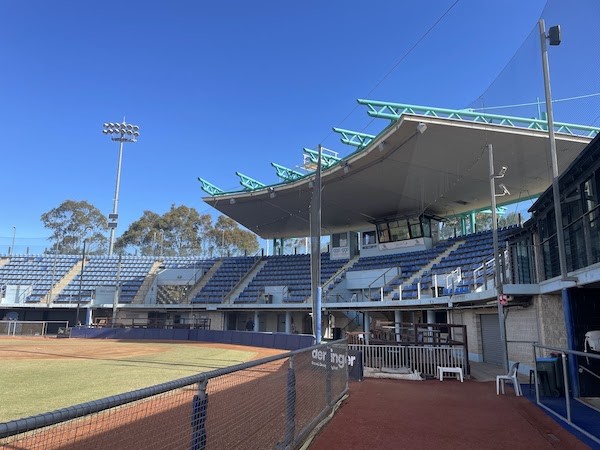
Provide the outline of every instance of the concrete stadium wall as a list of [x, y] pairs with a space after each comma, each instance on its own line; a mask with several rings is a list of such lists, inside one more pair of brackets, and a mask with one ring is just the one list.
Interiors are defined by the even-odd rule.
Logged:
[[313, 346], [313, 337], [308, 335], [277, 333], [267, 333], [239, 331], [198, 330], [176, 329], [116, 328], [72, 328], [70, 337], [77, 338], [89, 338], [139, 340], [178, 340], [221, 343], [288, 350], [294, 350]]

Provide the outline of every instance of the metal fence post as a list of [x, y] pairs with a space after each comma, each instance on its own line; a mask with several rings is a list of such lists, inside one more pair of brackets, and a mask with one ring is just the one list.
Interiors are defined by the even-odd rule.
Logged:
[[564, 384], [565, 396], [566, 406], [567, 422], [571, 424], [571, 406], [570, 402], [569, 383], [567, 365], [567, 355], [563, 352], [561, 352], [561, 358], [564, 381], [563, 384]]
[[207, 415], [208, 397], [206, 390], [208, 379], [206, 379], [198, 383], [198, 393], [194, 396], [192, 404], [192, 416], [191, 420], [192, 432], [191, 450], [204, 450], [206, 447], [206, 427], [205, 429]]
[[327, 406], [330, 406], [332, 402], [332, 374], [333, 352], [333, 347], [329, 347], [329, 358], [326, 362], [326, 383], [325, 387], [326, 401]]
[[287, 375], [286, 398], [286, 422], [285, 429], [284, 448], [290, 448], [294, 441], [295, 431], [296, 405], [296, 381], [294, 365], [294, 358], [293, 356], [289, 358], [289, 363]]

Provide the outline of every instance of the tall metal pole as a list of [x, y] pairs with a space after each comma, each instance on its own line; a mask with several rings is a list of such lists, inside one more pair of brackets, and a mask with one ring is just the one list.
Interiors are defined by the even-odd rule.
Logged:
[[121, 270], [122, 256], [120, 253], [119, 255], [115, 283], [115, 289], [113, 297], [113, 304], [112, 313], [111, 328], [115, 327], [117, 319], [117, 310], [119, 301], [120, 289], [120, 278]]
[[544, 19], [540, 19], [539, 24], [544, 81], [548, 127], [550, 152], [552, 168], [552, 180], [553, 198], [557, 236], [557, 243], [559, 255], [560, 273], [563, 280], [567, 278], [567, 267], [562, 218], [562, 210], [560, 200], [559, 184], [558, 177], [559, 173], [558, 168], [553, 116], [553, 109], [550, 82], [545, 26]]
[[321, 297], [322, 293], [321, 289], [320, 274], [321, 270], [320, 261], [321, 221], [321, 162], [322, 148], [319, 144], [318, 151], [318, 160], [313, 187], [313, 191], [310, 210], [311, 257], [311, 281], [312, 309], [312, 330], [315, 337], [315, 343], [320, 344], [322, 339], [321, 322]]
[[[117, 171], [115, 192], [113, 204], [112, 214], [114, 218], [118, 213], [118, 201], [120, 184], [121, 172], [122, 161], [123, 145], [124, 143], [121, 139], [119, 147], [119, 151]], [[116, 227], [116, 222], [114, 227], [110, 227], [109, 250], [109, 256], [113, 254], [114, 241], [115, 237]]]
[[85, 262], [86, 249], [86, 245], [87, 237], [83, 241], [82, 259], [81, 264], [79, 284], [79, 291], [76, 312], [76, 326], [79, 326], [80, 321], [79, 320], [80, 306], [81, 302], [83, 282], [83, 278]]
[[492, 226], [493, 236], [493, 244], [497, 299], [499, 324], [503, 367], [507, 373], [509, 369], [507, 344], [506, 337], [506, 321], [503, 302], [504, 301], [503, 292], [503, 286], [501, 274], [500, 257], [499, 251], [498, 232], [496, 204], [496, 193], [495, 182], [496, 176], [494, 168], [493, 152], [493, 148], [492, 144], [488, 144], [489, 164], [490, 187], [491, 195]]

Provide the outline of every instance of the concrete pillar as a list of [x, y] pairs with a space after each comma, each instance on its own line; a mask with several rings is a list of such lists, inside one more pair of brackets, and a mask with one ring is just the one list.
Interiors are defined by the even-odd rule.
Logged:
[[291, 320], [292, 316], [290, 311], [286, 311], [285, 316], [285, 333], [290, 334], [291, 332]]
[[466, 218], [465, 216], [461, 216], [460, 218], [460, 222], [461, 234], [463, 237], [466, 233]]
[[435, 311], [433, 310], [427, 310], [427, 323], [435, 323]]
[[87, 308], [86, 311], [86, 317], [85, 322], [87, 326], [91, 326], [92, 324], [93, 319], [92, 314], [92, 308]]
[[366, 343], [368, 344], [369, 342], [370, 328], [370, 317], [368, 312], [364, 312], [364, 321], [363, 326], [365, 334], [364, 338]]
[[400, 310], [396, 310], [395, 312], [394, 310], [395, 333], [395, 338], [396, 342], [400, 342], [401, 339], [400, 334], [401, 331], [400, 326], [401, 318], [401, 314]]
[[256, 311], [254, 313], [254, 331], [257, 332], [259, 331], [259, 313], [260, 312]]

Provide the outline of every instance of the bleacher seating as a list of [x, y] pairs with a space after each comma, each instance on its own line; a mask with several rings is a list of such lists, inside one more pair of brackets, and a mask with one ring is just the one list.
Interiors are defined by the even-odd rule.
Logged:
[[191, 303], [221, 303], [236, 285], [246, 276], [248, 272], [258, 261], [260, 257], [228, 257], [223, 260], [223, 262], [213, 275], [208, 282], [193, 299]]
[[130, 303], [139, 289], [155, 261], [155, 257], [133, 256], [121, 256], [121, 265], [119, 270], [119, 256], [113, 255], [111, 256], [91, 256], [83, 271], [83, 277], [78, 273], [57, 298], [56, 302], [66, 302], [89, 301], [95, 289], [100, 286], [115, 286], [117, 281], [117, 271], [119, 274], [120, 293], [119, 298], [119, 303]]
[[[283, 298], [283, 302], [304, 302], [311, 294], [311, 278], [310, 255], [306, 254], [299, 255], [269, 256], [265, 265], [244, 290], [235, 301], [235, 303], [256, 303], [265, 292], [265, 287], [285, 287], [287, 294]], [[321, 258], [321, 284], [327, 281], [349, 260], [330, 260], [330, 253], [322, 253]]]
[[[473, 277], [473, 271], [493, 258], [493, 238], [492, 231], [485, 231], [463, 236], [463, 243], [456, 249], [451, 252], [429, 270], [423, 273], [419, 280], [415, 280], [411, 285], [403, 286], [402, 293], [402, 299], [418, 298], [418, 283], [420, 283], [421, 292], [430, 292], [434, 286], [434, 275], [438, 275], [438, 286], [441, 290], [441, 295], [453, 295], [466, 294], [475, 290], [476, 286]], [[498, 230], [499, 249], [503, 249], [507, 238], [516, 231], [517, 227], [509, 227]], [[460, 267], [462, 280], [455, 285], [447, 287], [444, 275], [447, 275]], [[395, 292], [393, 298], [398, 299], [399, 294]]]
[[[432, 249], [398, 254], [359, 258], [350, 271], [393, 268], [400, 267], [400, 275], [394, 278], [384, 286], [384, 298], [399, 299], [400, 285], [403, 299], [417, 298], [420, 290], [428, 296], [435, 295], [432, 291], [436, 275], [440, 295], [454, 295], [472, 292], [483, 283], [480, 279], [474, 281], [473, 272], [493, 257], [492, 231], [485, 231], [440, 242]], [[229, 257], [222, 260], [220, 265], [193, 299], [192, 303], [221, 303], [238, 286], [247, 284], [239, 295], [231, 301], [242, 304], [262, 302], [267, 287], [282, 287], [283, 301], [301, 303], [310, 298], [311, 292], [310, 254], [261, 257]], [[76, 255], [3, 255], [4, 265], [0, 265], [0, 287], [4, 292], [7, 285], [31, 286], [31, 292], [18, 301], [38, 302], [48, 294], [50, 289], [71, 270], [80, 266], [82, 257]], [[119, 256], [99, 256], [91, 255], [84, 269], [81, 285], [79, 271], [56, 299], [57, 302], [73, 302], [89, 300], [98, 286], [115, 286], [119, 261]], [[157, 259], [153, 257], [122, 256], [120, 271], [120, 303], [131, 303]], [[160, 259], [163, 269], [195, 269], [198, 274], [197, 282], [208, 272], [218, 260], [195, 257], [166, 257]], [[330, 253], [322, 253], [321, 258], [321, 281], [323, 285], [346, 264], [348, 260], [330, 260]], [[499, 244], [502, 249], [509, 236], [519, 230], [516, 226], [499, 230]], [[461, 273], [461, 281], [451, 285], [446, 285], [446, 277], [458, 268]], [[250, 281], [248, 277], [259, 260], [265, 263]], [[324, 294], [345, 276], [344, 272], [324, 288]], [[380, 291], [375, 289], [370, 300], [380, 300]], [[456, 243], [460, 244], [437, 262], [437, 260]], [[488, 278], [493, 276], [493, 265], [487, 267]], [[422, 270], [431, 264], [430, 270]]]
[[197, 271], [202, 274], [208, 271], [212, 267], [216, 260], [217, 259], [202, 259], [198, 257], [184, 256], [172, 256], [168, 257], [163, 257], [163, 265], [165, 269], [193, 269]]
[[48, 294], [52, 286], [56, 284], [80, 259], [80, 257], [71, 255], [16, 255], [11, 257], [8, 263], [0, 267], [0, 286], [12, 285], [31, 286], [31, 293], [26, 297], [21, 300], [34, 303], [39, 301]]

